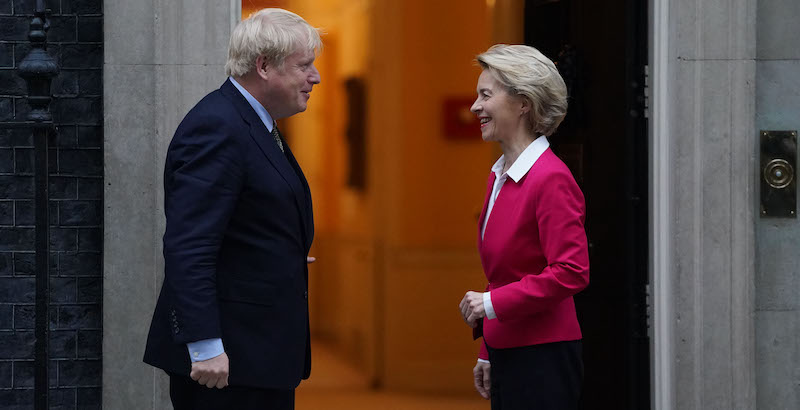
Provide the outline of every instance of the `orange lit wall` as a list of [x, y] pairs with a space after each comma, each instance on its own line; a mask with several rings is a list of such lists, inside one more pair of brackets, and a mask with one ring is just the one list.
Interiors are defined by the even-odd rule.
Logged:
[[264, 8], [270, 8], [275, 7], [287, 9], [291, 9], [288, 6], [291, 1], [281, 0], [242, 0], [242, 7], [241, 5], [242, 17], [243, 19], [247, 17], [254, 12]]
[[441, 109], [444, 98], [454, 96], [473, 97], [479, 71], [472, 63], [474, 56], [488, 47], [490, 38], [488, 12], [484, 0], [438, 1], [409, 0], [401, 2], [375, 2], [374, 21], [371, 32], [374, 43], [370, 53], [374, 61], [370, 75], [373, 85], [371, 133], [375, 138], [374, 156], [379, 160], [374, 165], [374, 172], [379, 181], [376, 186], [387, 186], [377, 194], [376, 232], [382, 247], [376, 264], [381, 280], [378, 291], [382, 297], [382, 359], [381, 380], [388, 386], [402, 390], [452, 391], [470, 392], [469, 382], [478, 344], [471, 341], [470, 332], [459, 316], [457, 306], [466, 289], [482, 289], [484, 282], [476, 248], [476, 215], [480, 210], [489, 168], [494, 160], [493, 148], [481, 142], [477, 128], [472, 141], [451, 141], [442, 136]]

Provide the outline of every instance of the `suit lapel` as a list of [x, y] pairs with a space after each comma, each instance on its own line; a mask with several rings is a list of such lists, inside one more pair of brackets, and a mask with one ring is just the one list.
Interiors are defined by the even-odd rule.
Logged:
[[244, 97], [228, 79], [222, 86], [221, 90], [232, 102], [250, 128], [250, 135], [259, 148], [282, 178], [291, 188], [296, 205], [300, 213], [303, 226], [302, 233], [303, 244], [308, 248], [309, 234], [310, 194], [306, 180], [289, 149], [285, 143], [286, 156], [278, 147], [264, 124]]
[[310, 248], [313, 238], [314, 233], [313, 216], [313, 209], [310, 188], [302, 170], [292, 152], [288, 144], [284, 142], [284, 148], [286, 153], [286, 157], [289, 163], [294, 170], [301, 183], [303, 192], [302, 199], [298, 205], [302, 207], [302, 211], [304, 227], [304, 242], [306, 249]]
[[488, 180], [486, 194], [483, 207], [479, 218], [478, 231], [478, 241], [480, 247], [483, 243], [483, 238], [482, 231], [490, 197], [492, 193], [494, 183], [496, 176], [494, 172], [490, 172], [490, 175]]

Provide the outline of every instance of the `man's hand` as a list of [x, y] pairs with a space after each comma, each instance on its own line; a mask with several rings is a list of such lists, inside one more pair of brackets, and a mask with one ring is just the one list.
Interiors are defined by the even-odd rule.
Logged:
[[488, 400], [490, 397], [490, 363], [485, 363], [479, 361], [473, 369], [474, 381], [475, 388], [478, 392], [483, 398]]
[[227, 353], [223, 353], [218, 356], [204, 361], [200, 361], [192, 363], [190, 377], [200, 384], [210, 388], [222, 388], [228, 386], [229, 364]]
[[483, 301], [483, 293], [481, 292], [467, 291], [459, 306], [464, 320], [469, 326], [473, 328], [477, 327], [477, 321], [485, 317], [486, 316]]
[[307, 257], [307, 263], [310, 264], [314, 263], [316, 260], [316, 258], [314, 257]]

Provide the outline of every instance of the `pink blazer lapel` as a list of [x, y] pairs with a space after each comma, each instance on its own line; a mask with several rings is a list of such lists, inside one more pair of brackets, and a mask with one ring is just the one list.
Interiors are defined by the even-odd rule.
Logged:
[[481, 232], [486, 214], [490, 197], [492, 193], [493, 187], [496, 177], [494, 172], [490, 172], [488, 180], [485, 198], [482, 210], [479, 218], [478, 225], [478, 243], [481, 247], [483, 242]]

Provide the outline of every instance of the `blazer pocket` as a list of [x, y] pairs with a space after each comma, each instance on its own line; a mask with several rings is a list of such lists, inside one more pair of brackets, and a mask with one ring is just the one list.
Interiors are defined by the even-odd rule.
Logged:
[[269, 283], [256, 281], [232, 280], [219, 283], [218, 296], [220, 300], [269, 306], [274, 304], [277, 293], [275, 286]]

